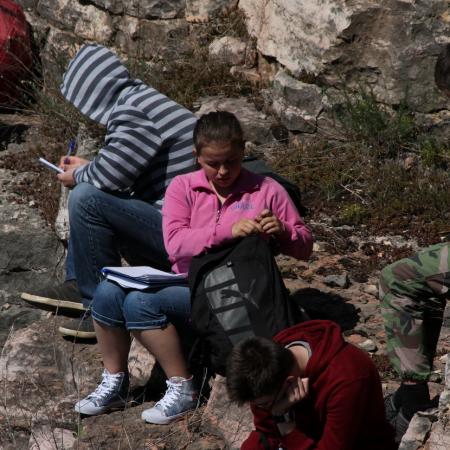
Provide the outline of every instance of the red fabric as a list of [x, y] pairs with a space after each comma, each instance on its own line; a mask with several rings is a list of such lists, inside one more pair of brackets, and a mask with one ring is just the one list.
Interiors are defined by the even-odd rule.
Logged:
[[17, 94], [17, 88], [18, 82], [26, 76], [31, 65], [32, 60], [30, 39], [28, 26], [21, 7], [10, 0], [0, 0], [0, 104], [12, 104]]
[[308, 342], [312, 350], [312, 355], [306, 367], [305, 376], [309, 378], [310, 395], [292, 408], [297, 426], [293, 431], [284, 437], [280, 436], [278, 429], [269, 412], [257, 407], [252, 407], [256, 430], [252, 432], [242, 446], [241, 450], [264, 450], [260, 437], [260, 432], [264, 433], [269, 440], [271, 449], [276, 450], [280, 447], [289, 450], [393, 450], [397, 448], [394, 442], [393, 431], [385, 418], [381, 384], [377, 370], [367, 353], [345, 342], [342, 337], [340, 329], [334, 322], [315, 320], [297, 325], [281, 332], [273, 339], [284, 345], [300, 340]]

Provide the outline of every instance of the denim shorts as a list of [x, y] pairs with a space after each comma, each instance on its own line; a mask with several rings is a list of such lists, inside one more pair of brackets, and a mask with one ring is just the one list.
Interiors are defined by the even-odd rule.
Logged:
[[129, 330], [147, 330], [164, 328], [170, 323], [183, 327], [187, 325], [190, 317], [190, 292], [188, 286], [171, 286], [160, 288], [147, 289], [142, 291], [125, 289], [112, 282], [105, 280], [97, 286], [91, 306], [93, 319], [104, 325], [114, 327], [123, 327]]

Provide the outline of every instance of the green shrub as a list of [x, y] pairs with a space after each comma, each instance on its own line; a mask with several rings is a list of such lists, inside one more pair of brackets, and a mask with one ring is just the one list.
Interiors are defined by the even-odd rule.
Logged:
[[438, 142], [434, 139], [428, 138], [422, 141], [419, 145], [419, 153], [422, 164], [426, 167], [433, 168], [438, 168], [436, 167], [444, 168], [448, 167], [450, 159], [450, 150], [448, 146]]
[[378, 102], [373, 92], [367, 88], [361, 87], [354, 94], [344, 90], [342, 96], [331, 99], [334, 104], [334, 115], [346, 140], [354, 142], [360, 142], [371, 148], [374, 153], [382, 157], [395, 157], [399, 151], [411, 147], [417, 135], [418, 131], [413, 115], [408, 109], [406, 99], [392, 112]]
[[343, 206], [340, 212], [340, 217], [341, 221], [347, 224], [356, 225], [361, 224], [366, 218], [370, 216], [370, 213], [367, 207], [361, 204], [357, 203], [351, 203]]

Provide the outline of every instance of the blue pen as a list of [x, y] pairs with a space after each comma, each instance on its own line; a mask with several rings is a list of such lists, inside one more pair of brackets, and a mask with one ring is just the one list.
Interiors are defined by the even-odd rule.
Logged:
[[64, 164], [70, 164], [70, 160], [69, 158], [73, 152], [75, 148], [75, 143], [76, 143], [75, 139], [71, 139], [69, 142], [68, 151], [64, 160]]

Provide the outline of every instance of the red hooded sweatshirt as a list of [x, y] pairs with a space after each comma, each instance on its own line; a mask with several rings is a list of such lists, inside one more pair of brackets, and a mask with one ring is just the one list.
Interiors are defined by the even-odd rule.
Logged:
[[339, 326], [333, 322], [322, 320], [311, 320], [285, 330], [275, 336], [274, 340], [285, 346], [295, 341], [304, 341], [310, 345], [312, 353], [305, 370], [304, 376], [309, 378], [309, 396], [291, 408], [295, 418], [296, 428], [289, 434], [281, 436], [270, 412], [257, 407], [252, 406], [256, 431], [252, 432], [242, 446], [242, 450], [266, 450], [261, 440], [260, 432], [264, 434], [269, 442], [271, 450], [285, 449], [290, 450], [392, 450], [397, 449], [394, 439], [394, 433], [385, 416], [381, 384], [377, 370], [367, 353], [344, 341]]

